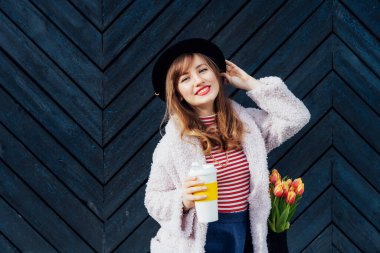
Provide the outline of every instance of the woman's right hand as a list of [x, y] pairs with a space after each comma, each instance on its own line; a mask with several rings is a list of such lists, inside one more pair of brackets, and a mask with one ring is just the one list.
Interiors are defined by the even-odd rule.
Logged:
[[207, 198], [207, 194], [201, 195], [192, 195], [193, 193], [198, 192], [206, 191], [207, 190], [207, 186], [205, 186], [203, 181], [202, 181], [196, 177], [189, 177], [183, 182], [182, 191], [182, 201], [185, 208], [185, 212], [194, 207], [195, 205], [195, 200], [201, 200]]

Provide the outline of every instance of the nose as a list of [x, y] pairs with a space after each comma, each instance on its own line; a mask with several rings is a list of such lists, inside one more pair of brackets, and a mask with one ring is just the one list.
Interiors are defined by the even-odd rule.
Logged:
[[194, 77], [195, 86], [197, 87], [201, 85], [204, 81], [202, 77], [198, 74], [195, 74]]

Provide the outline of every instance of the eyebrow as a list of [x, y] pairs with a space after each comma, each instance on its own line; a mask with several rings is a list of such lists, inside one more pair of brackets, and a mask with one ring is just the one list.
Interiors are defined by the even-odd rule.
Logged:
[[[207, 65], [204, 63], [198, 65], [197, 64], [196, 69], [203, 65]], [[186, 74], [189, 72], [185, 71], [187, 72], [182, 73], [182, 75], [181, 76]]]

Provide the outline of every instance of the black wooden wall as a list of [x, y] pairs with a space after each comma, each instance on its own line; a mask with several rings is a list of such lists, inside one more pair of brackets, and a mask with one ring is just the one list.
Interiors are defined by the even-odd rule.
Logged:
[[[311, 122], [299, 133], [269, 155], [269, 165], [292, 177], [302, 176], [305, 183], [305, 193], [289, 232], [290, 252], [380, 252], [380, 7], [380, 1], [329, 0], [277, 1], [216, 1], [194, 0], [190, 1], [100, 0], [0, 0], [0, 252], [148, 252], [150, 240], [160, 226], [147, 214], [143, 204], [146, 180], [149, 173], [152, 153], [160, 137], [158, 130], [164, 111], [164, 105], [153, 93], [150, 76], [154, 60], [163, 49], [176, 41], [191, 37], [203, 37], [211, 40], [221, 47], [226, 57], [257, 78], [269, 75], [281, 76], [297, 97], [302, 99], [312, 114]], [[229, 96], [246, 106], [255, 106], [243, 91], [228, 89]]]

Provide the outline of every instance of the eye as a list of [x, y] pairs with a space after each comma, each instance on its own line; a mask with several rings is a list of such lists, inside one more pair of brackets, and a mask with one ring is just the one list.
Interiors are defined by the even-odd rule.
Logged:
[[[187, 77], [185, 78], [180, 81], [181, 83], [187, 80], [189, 78]], [[206, 71], [209, 69], [205, 68], [203, 69], [201, 69], [200, 72]]]
[[187, 77], [183, 79], [182, 78], [181, 83], [188, 79]]

